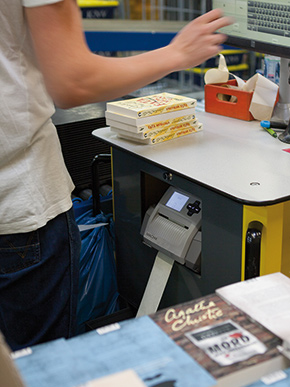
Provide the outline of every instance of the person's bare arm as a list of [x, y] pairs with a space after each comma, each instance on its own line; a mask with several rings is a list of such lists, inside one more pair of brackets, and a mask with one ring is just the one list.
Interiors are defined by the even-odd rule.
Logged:
[[39, 64], [44, 77], [47, 88], [55, 103], [60, 107], [65, 108], [117, 98], [155, 81], [173, 72], [196, 66], [219, 52], [221, 48], [220, 44], [225, 40], [225, 36], [213, 33], [218, 29], [231, 23], [229, 19], [222, 17], [220, 10], [214, 10], [195, 19], [179, 32], [168, 46], [138, 55], [124, 58], [114, 58], [104, 57], [91, 53], [86, 44], [82, 27], [80, 10], [74, 0], [64, 0], [54, 4], [30, 8], [26, 8], [25, 11]]

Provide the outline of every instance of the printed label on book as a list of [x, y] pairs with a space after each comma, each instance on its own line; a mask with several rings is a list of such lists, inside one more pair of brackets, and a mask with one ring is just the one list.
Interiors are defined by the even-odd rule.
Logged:
[[11, 353], [11, 355], [10, 355], [12, 359], [15, 359], [30, 355], [33, 353], [31, 348], [29, 347], [25, 348], [24, 348]]
[[185, 334], [187, 338], [200, 348], [213, 360], [222, 366], [227, 366], [250, 358], [255, 355], [265, 353], [267, 349], [265, 345], [249, 332], [231, 320], [228, 320], [221, 323], [192, 331]]
[[287, 373], [282, 370], [272, 373], [267, 375], [261, 378], [261, 381], [266, 385], [271, 385], [287, 378]]
[[138, 127], [140, 132], [141, 131], [148, 132], [152, 130], [157, 130], [161, 128], [173, 126], [182, 123], [182, 122], [197, 121], [195, 115], [185, 115], [183, 116], [177, 117], [170, 119], [155, 122]]
[[197, 126], [198, 122], [197, 118], [189, 121], [179, 123], [177, 124], [169, 125], [165, 125], [162, 127], [157, 128], [149, 130], [144, 132], [144, 136], [145, 138], [149, 138], [161, 135], [161, 134], [168, 133], [186, 128], [191, 128]]
[[112, 324], [99, 328], [96, 330], [99, 335], [103, 335], [120, 329], [121, 327], [119, 323], [115, 323], [113, 324]]
[[162, 142], [163, 142], [174, 139], [180, 137], [199, 131], [201, 131], [203, 127], [203, 126], [201, 123], [196, 126], [193, 126], [193, 127], [181, 130], [179, 130], [163, 134], [164, 135], [157, 135], [157, 136], [152, 138], [152, 143], [155, 144]]

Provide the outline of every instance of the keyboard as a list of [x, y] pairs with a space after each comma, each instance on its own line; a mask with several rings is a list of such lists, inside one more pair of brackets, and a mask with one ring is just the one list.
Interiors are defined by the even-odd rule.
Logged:
[[290, 37], [290, 5], [280, 4], [276, 2], [271, 3], [267, 2], [259, 1], [248, 1], [247, 28], [249, 30], [287, 37]]

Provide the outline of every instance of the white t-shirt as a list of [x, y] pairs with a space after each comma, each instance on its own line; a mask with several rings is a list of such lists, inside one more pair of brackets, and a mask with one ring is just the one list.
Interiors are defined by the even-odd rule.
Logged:
[[0, 178], [0, 234], [27, 232], [37, 229], [45, 225], [48, 221], [71, 207], [71, 192], [74, 187], [64, 163], [60, 145], [56, 130], [50, 119], [54, 112], [54, 105], [46, 90], [42, 76], [38, 68], [24, 14], [23, 6], [32, 7], [57, 2], [63, 0], [1, 0], [0, 15]]

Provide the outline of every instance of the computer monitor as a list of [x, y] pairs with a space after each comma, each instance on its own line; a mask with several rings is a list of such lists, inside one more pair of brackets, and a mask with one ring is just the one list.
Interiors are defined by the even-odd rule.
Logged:
[[[289, 109], [290, 103], [290, 0], [207, 0], [207, 10], [218, 8], [223, 10], [224, 15], [233, 17], [235, 22], [231, 25], [223, 28], [219, 31], [226, 34], [228, 38], [226, 43], [232, 46], [248, 50], [280, 57], [280, 66], [279, 101], [274, 111], [274, 115], [278, 120], [289, 121], [290, 113]], [[283, 134], [280, 139], [283, 141]]]

